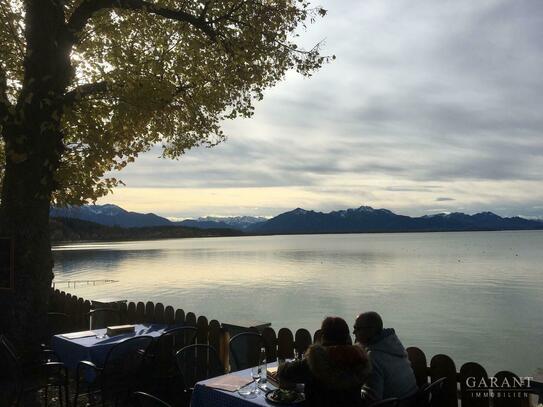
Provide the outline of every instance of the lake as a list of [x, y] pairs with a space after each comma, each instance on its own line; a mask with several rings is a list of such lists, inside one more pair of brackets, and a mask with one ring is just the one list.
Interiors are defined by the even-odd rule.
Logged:
[[352, 324], [356, 315], [362, 311], [375, 310], [383, 316], [385, 326], [395, 328], [405, 346], [418, 346], [430, 357], [441, 352], [451, 356], [459, 366], [466, 361], [480, 362], [490, 375], [505, 369], [521, 375], [530, 375], [543, 366], [543, 270], [543, 231], [411, 233], [385, 234], [305, 235], [207, 238], [59, 245], [54, 248], [56, 281], [95, 279], [111, 279], [119, 282], [95, 285], [79, 284], [74, 288], [60, 282], [56, 287], [87, 299], [110, 298], [158, 302], [224, 322], [242, 319], [255, 319], [270, 322], [275, 329], [287, 327], [293, 330], [303, 327], [314, 333], [324, 316], [339, 315]]

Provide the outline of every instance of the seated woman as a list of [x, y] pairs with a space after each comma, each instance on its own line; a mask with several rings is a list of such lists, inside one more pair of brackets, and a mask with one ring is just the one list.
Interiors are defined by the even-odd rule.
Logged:
[[341, 407], [346, 406], [358, 406], [363, 405], [361, 397], [361, 389], [370, 372], [370, 363], [366, 353], [360, 346], [352, 345], [348, 324], [340, 317], [328, 317], [322, 322], [321, 333], [321, 343], [310, 346], [306, 352], [303, 360], [286, 363], [278, 369], [278, 374], [281, 385], [292, 385], [298, 383], [304, 383], [307, 403], [311, 406]]

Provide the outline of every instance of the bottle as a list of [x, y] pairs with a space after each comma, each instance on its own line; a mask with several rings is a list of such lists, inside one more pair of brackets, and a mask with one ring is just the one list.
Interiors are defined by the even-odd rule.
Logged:
[[259, 360], [260, 380], [261, 383], [266, 383], [267, 381], [267, 367], [266, 350], [264, 346], [262, 346], [260, 352]]

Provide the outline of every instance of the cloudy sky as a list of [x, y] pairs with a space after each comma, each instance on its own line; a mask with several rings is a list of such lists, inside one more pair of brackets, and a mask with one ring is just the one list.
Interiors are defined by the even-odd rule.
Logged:
[[453, 211], [474, 212], [490, 210], [502, 215], [543, 217], [543, 113], [543, 2], [539, 0], [326, 0], [319, 3], [329, 11], [328, 16], [304, 33], [303, 43], [310, 44], [326, 39], [325, 51], [338, 57], [309, 80], [291, 73], [258, 104], [253, 118], [224, 123], [229, 139], [215, 148], [192, 150], [178, 162], [159, 159], [159, 150], [149, 152], [118, 175], [126, 184], [98, 202], [118, 204], [128, 210], [150, 212], [177, 218], [211, 215], [252, 215], [271, 216], [296, 207], [325, 211], [366, 205], [387, 208], [403, 214], [416, 215]]

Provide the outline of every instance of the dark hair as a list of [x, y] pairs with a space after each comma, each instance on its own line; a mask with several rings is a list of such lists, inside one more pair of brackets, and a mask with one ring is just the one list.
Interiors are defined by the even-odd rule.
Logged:
[[326, 345], [346, 345], [351, 343], [350, 333], [348, 325], [345, 320], [339, 317], [328, 317], [323, 320], [321, 327], [322, 337], [322, 343]]
[[376, 311], [370, 311], [360, 314], [357, 320], [364, 321], [364, 325], [366, 325], [367, 329], [371, 329], [375, 335], [380, 334], [383, 329], [383, 322], [381, 317]]

